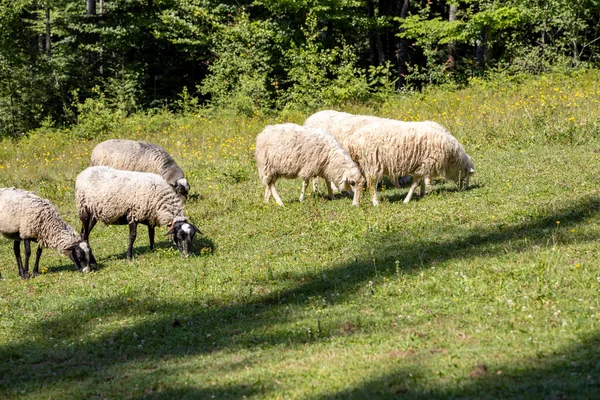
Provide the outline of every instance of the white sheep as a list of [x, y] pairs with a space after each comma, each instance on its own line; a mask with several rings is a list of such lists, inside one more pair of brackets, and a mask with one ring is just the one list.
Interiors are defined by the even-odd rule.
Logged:
[[[5, 237], [15, 242], [13, 248], [17, 263], [20, 277], [26, 280], [29, 276], [29, 260], [31, 253], [30, 241], [38, 242], [38, 246], [33, 271], [34, 276], [39, 275], [39, 262], [43, 248], [51, 248], [61, 252], [72, 260], [77, 268], [83, 272], [90, 272], [96, 261], [87, 242], [82, 240], [81, 236], [69, 225], [62, 219], [57, 210], [49, 201], [38, 196], [31, 192], [14, 188], [0, 188], [0, 233]], [[22, 264], [20, 244], [21, 240], [24, 242], [25, 252], [25, 262]]]
[[107, 166], [123, 170], [155, 173], [163, 177], [173, 188], [177, 193], [186, 198], [190, 188], [189, 184], [185, 178], [182, 170], [175, 162], [169, 153], [163, 148], [157, 145], [141, 141], [126, 140], [118, 139], [112, 139], [100, 143], [93, 149], [91, 157], [91, 166]]
[[[367, 115], [357, 115], [349, 113], [332, 110], [322, 110], [308, 117], [304, 123], [305, 127], [322, 129], [327, 131], [335, 137], [346, 151], [348, 151], [348, 140], [351, 135], [366, 125], [374, 122], [387, 121], [393, 121], [390, 119]], [[400, 188], [399, 179], [404, 183], [408, 179], [401, 177], [389, 176], [395, 188]]]
[[372, 194], [372, 201], [375, 206], [379, 204], [376, 187], [377, 182], [385, 175], [392, 176], [412, 175], [413, 182], [405, 199], [405, 203], [409, 202], [416, 187], [421, 185], [421, 195], [425, 194], [424, 177], [440, 177], [457, 182], [460, 186], [463, 181], [468, 188], [470, 175], [474, 172], [474, 165], [470, 157], [456, 138], [438, 124], [430, 121], [420, 122], [407, 122], [388, 120], [369, 124], [358, 130], [348, 139], [349, 152], [354, 160], [359, 164]]
[[340, 145], [333, 136], [322, 130], [316, 129], [311, 129], [290, 123], [267, 126], [257, 137], [255, 153], [259, 176], [261, 181], [266, 187], [264, 199], [267, 203], [272, 193], [278, 205], [284, 206], [275, 187], [275, 182], [281, 177], [293, 179], [299, 177], [303, 179], [300, 201], [304, 199], [306, 187], [309, 179], [318, 176], [323, 177], [327, 183], [329, 197], [332, 198], [331, 183], [345, 190], [355, 190], [353, 205], [358, 205], [358, 198], [364, 179], [357, 165]]
[[77, 176], [75, 184], [75, 199], [79, 217], [82, 222], [82, 235], [84, 240], [88, 240], [92, 229], [99, 220], [108, 225], [121, 225], [128, 224], [130, 233], [127, 254], [127, 258], [131, 260], [133, 253], [133, 246], [137, 233], [137, 225], [140, 223], [148, 226], [150, 249], [154, 249], [154, 235], [156, 226], [170, 227], [169, 231], [182, 256], [192, 254], [192, 241], [196, 233], [201, 233], [195, 226], [189, 223], [184, 211], [182, 199], [173, 191], [168, 183], [157, 174], [150, 173], [119, 170], [104, 166], [88, 167]]

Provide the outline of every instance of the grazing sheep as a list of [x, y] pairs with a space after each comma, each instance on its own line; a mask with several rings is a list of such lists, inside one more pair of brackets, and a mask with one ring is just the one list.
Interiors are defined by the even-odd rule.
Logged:
[[177, 193], [186, 198], [190, 188], [182, 170], [175, 162], [168, 152], [163, 148], [157, 145], [141, 141], [137, 141], [116, 139], [112, 139], [100, 143], [93, 149], [91, 157], [91, 166], [107, 166], [123, 170], [155, 173], [159, 175], [170, 184]]
[[128, 224], [130, 233], [127, 254], [127, 259], [132, 259], [134, 242], [137, 234], [137, 225], [140, 223], [148, 226], [150, 249], [154, 249], [154, 235], [156, 226], [163, 226], [170, 227], [169, 231], [182, 256], [192, 254], [192, 241], [196, 233], [201, 233], [195, 226], [189, 223], [184, 213], [182, 199], [174, 193], [169, 184], [158, 175], [151, 173], [118, 170], [104, 166], [97, 166], [87, 168], [77, 176], [75, 187], [75, 199], [79, 217], [82, 222], [82, 235], [84, 240], [88, 240], [92, 229], [99, 220], [108, 225], [121, 225]]
[[357, 130], [370, 123], [386, 119], [374, 116], [364, 115], [358, 115], [332, 110], [322, 110], [308, 117], [304, 123], [305, 127], [316, 129], [322, 129], [328, 132], [334, 136], [347, 152], [347, 139]]
[[267, 203], [272, 193], [278, 205], [284, 206], [275, 188], [275, 183], [280, 177], [293, 178], [299, 177], [303, 179], [300, 201], [304, 199], [306, 187], [309, 179], [318, 176], [323, 177], [327, 183], [329, 197], [333, 198], [331, 187], [332, 183], [345, 190], [355, 190], [353, 205], [358, 205], [358, 198], [364, 179], [357, 165], [343, 149], [333, 136], [322, 130], [306, 128], [292, 123], [269, 125], [257, 136], [255, 153], [260, 180], [266, 187], [264, 199]]
[[[394, 120], [368, 115], [357, 115], [349, 113], [332, 110], [324, 110], [316, 113], [307, 118], [304, 123], [305, 127], [322, 129], [327, 131], [335, 137], [346, 151], [348, 151], [348, 140], [352, 134], [366, 125], [379, 121], [392, 121]], [[400, 188], [399, 179], [403, 182], [408, 181], [407, 177], [399, 177], [389, 176], [395, 188]]]
[[[43, 199], [31, 192], [14, 188], [0, 188], [0, 233], [5, 237], [15, 242], [13, 248], [17, 263], [20, 277], [26, 280], [29, 276], [29, 259], [31, 254], [30, 241], [38, 242], [38, 246], [33, 271], [34, 276], [39, 275], [39, 262], [43, 248], [49, 247], [61, 252], [72, 260], [77, 268], [83, 272], [90, 272], [96, 261], [87, 242], [82, 240], [81, 236], [61, 218], [56, 208], [48, 200]], [[24, 241], [25, 253], [25, 262], [22, 264], [20, 245], [20, 241]]]
[[412, 175], [413, 182], [405, 199], [405, 203], [409, 202], [416, 187], [421, 185], [421, 195], [425, 194], [425, 177], [436, 177], [441, 176], [448, 180], [452, 180], [461, 185], [463, 180], [467, 189], [470, 176], [474, 171], [474, 165], [471, 159], [457, 139], [439, 125], [430, 121], [420, 122], [405, 122], [389, 120], [372, 123], [356, 131], [348, 140], [349, 152], [354, 160], [359, 164], [372, 194], [372, 201], [375, 206], [379, 204], [376, 187], [377, 182], [385, 175], [392, 176]]

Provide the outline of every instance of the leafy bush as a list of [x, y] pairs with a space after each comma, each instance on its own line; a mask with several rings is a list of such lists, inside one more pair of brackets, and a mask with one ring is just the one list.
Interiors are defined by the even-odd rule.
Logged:
[[278, 87], [277, 81], [271, 82], [270, 76], [273, 71], [273, 47], [277, 39], [273, 24], [268, 21], [251, 21], [246, 13], [241, 13], [237, 19], [230, 25], [222, 25], [221, 34], [216, 36], [212, 49], [215, 59], [209, 68], [209, 74], [199, 88], [203, 95], [210, 95], [210, 101], [213, 106], [220, 108], [230, 108], [246, 115], [250, 115], [257, 110], [271, 107], [273, 103], [271, 97]]

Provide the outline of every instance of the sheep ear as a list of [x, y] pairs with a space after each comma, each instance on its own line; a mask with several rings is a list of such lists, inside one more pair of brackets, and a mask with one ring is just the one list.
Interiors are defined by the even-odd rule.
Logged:
[[174, 234], [174, 230], [175, 222], [173, 222], [169, 228], [168, 232], [164, 235], [167, 236]]

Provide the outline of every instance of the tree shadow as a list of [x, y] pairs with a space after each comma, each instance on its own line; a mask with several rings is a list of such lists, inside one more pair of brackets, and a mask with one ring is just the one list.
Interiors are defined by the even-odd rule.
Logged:
[[600, 393], [600, 338], [597, 334], [584, 339], [581, 343], [562, 349], [561, 353], [547, 356], [538, 356], [534, 359], [521, 360], [521, 364], [536, 366], [527, 368], [514, 366], [510, 364], [500, 364], [490, 360], [473, 366], [473, 371], [458, 384], [435, 388], [427, 385], [429, 378], [436, 372], [423, 369], [416, 371], [408, 371], [402, 368], [378, 377], [360, 385], [319, 397], [324, 400], [343, 399], [384, 399], [400, 397], [404, 399], [531, 399], [597, 399]]
[[[333, 266], [325, 271], [309, 273], [288, 289], [270, 293], [249, 293], [244, 297], [224, 304], [220, 299], [201, 296], [185, 302], [166, 302], [157, 300], [150, 289], [139, 293], [113, 294], [77, 302], [73, 307], [34, 323], [23, 330], [29, 334], [19, 342], [0, 344], [0, 389], [13, 393], [34, 388], [40, 389], [54, 382], [74, 380], [108, 373], [116, 366], [142, 360], [146, 362], [209, 353], [226, 349], [230, 351], [266, 346], [299, 346], [311, 341], [325, 340], [339, 333], [333, 329], [324, 330], [316, 337], [284, 329], [265, 329], [295, 321], [294, 315], [287, 310], [288, 303], [302, 304], [313, 295], [324, 296], [334, 292], [339, 294], [338, 301], [344, 301], [356, 296], [356, 288], [375, 277], [374, 263], [381, 273], [387, 273], [398, 262], [404, 273], [410, 273], [450, 259], [464, 259], [489, 255], [496, 245], [511, 242], [511, 252], [527, 251], [534, 242], [544, 243], [555, 234], [557, 219], [566, 228], [583, 223], [600, 208], [600, 198], [590, 197], [565, 205], [555, 211], [549, 210], [526, 223], [473, 229], [466, 233], [446, 241], [427, 240], [408, 246], [393, 235], [382, 235], [375, 245], [375, 254], [386, 254], [374, 262], [372, 245], [366, 245], [354, 261]], [[82, 343], [79, 338], [99, 321], [115, 316], [130, 317], [151, 316], [108, 333], [96, 335]], [[480, 389], [492, 388], [496, 378], [478, 379], [468, 390], [445, 392], [422, 386], [439, 397], [468, 397]], [[598, 350], [586, 350], [585, 345], [567, 349], [574, 361], [589, 365], [597, 362]], [[516, 371], [514, 377], [556, 376], [559, 380], [563, 370], [556, 366], [549, 369]], [[355, 389], [364, 394], [379, 384], [386, 385], [392, 377], [383, 377]], [[570, 240], [577, 242], [596, 241], [596, 235], [578, 236]], [[53, 346], [34, 340], [42, 337], [57, 338]], [[354, 396], [354, 391], [331, 394], [335, 397]], [[89, 360], [88, 364], [69, 365], [70, 360]], [[597, 346], [598, 338], [594, 336], [587, 344]], [[521, 240], [525, 234], [529, 239], [528, 245]], [[563, 365], [557, 359], [548, 364]], [[234, 394], [225, 388], [222, 395]], [[398, 391], [403, 392], [402, 383], [398, 383]], [[580, 379], [574, 385], [583, 385], [584, 381]], [[274, 280], [287, 278], [275, 275]], [[531, 384], [523, 383], [524, 391]], [[502, 366], [503, 370], [510, 370], [510, 366]], [[386, 391], [382, 396], [392, 395]]]
[[[429, 197], [429, 196], [463, 192], [468, 191], [479, 189], [486, 185], [476, 183], [469, 185], [467, 189], [462, 189], [455, 185], [437, 185], [433, 187], [427, 187], [425, 197]], [[403, 191], [392, 194], [385, 197], [391, 203], [399, 202], [404, 201], [409, 191]], [[417, 195], [416, 192], [420, 192], [418, 188], [411, 199], [411, 202], [415, 201], [417, 202], [422, 200], [424, 196]]]

